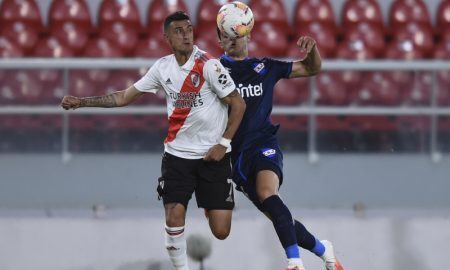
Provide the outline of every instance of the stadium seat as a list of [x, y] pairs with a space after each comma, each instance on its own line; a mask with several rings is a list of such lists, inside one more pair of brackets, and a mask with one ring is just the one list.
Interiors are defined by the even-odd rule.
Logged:
[[382, 72], [371, 72], [366, 74], [361, 90], [358, 96], [358, 104], [363, 105], [393, 106], [399, 105], [401, 100], [402, 94], [401, 89], [399, 89], [386, 73]]
[[231, 0], [201, 0], [198, 6], [197, 11], [197, 28], [202, 26], [205, 25], [212, 26], [216, 25], [216, 17], [219, 10], [221, 6], [227, 3], [231, 3]]
[[219, 38], [218, 40], [217, 27], [215, 22], [213, 23], [206, 23], [199, 25], [194, 29], [194, 33], [196, 41], [199, 39], [207, 40], [213, 42], [218, 43]]
[[395, 40], [387, 44], [387, 47], [384, 54], [384, 57], [388, 59], [407, 60], [421, 59], [425, 57], [424, 53], [414, 45], [413, 41], [409, 40]]
[[103, 0], [100, 5], [99, 12], [99, 27], [102, 27], [106, 24], [110, 24], [118, 21], [130, 25], [139, 31], [142, 29], [138, 8], [134, 0]]
[[334, 116], [320, 116], [318, 117], [317, 118], [317, 128], [319, 132], [322, 131], [328, 132], [331, 131], [348, 131], [350, 128], [349, 124], [345, 119], [344, 117]]
[[212, 56], [217, 58], [221, 56], [223, 54], [223, 50], [221, 49], [219, 44], [217, 40], [216, 41], [208, 39], [198, 38], [197, 38], [195, 42], [198, 47], [202, 50], [206, 51], [208, 53]]
[[369, 23], [379, 27], [383, 29], [383, 15], [380, 6], [376, 0], [347, 0], [344, 4], [342, 9], [341, 16], [343, 26], [346, 28], [352, 25], [361, 23], [362, 22]]
[[184, 11], [189, 14], [186, 4], [183, 0], [152, 0], [150, 4], [147, 12], [148, 24], [147, 23], [148, 29], [153, 29], [159, 31], [158, 33], [162, 33], [163, 22], [166, 17], [170, 14], [174, 12], [179, 10]]
[[438, 31], [445, 29], [448, 29], [450, 26], [450, 0], [441, 0], [441, 1], [437, 9], [436, 18], [436, 27]]
[[278, 25], [286, 30], [289, 29], [289, 24], [287, 19], [288, 17], [284, 7], [283, 0], [250, 0], [249, 5], [253, 13], [256, 25], [262, 22], [269, 22]]
[[91, 75], [87, 71], [79, 70], [73, 70], [75, 71], [70, 71], [69, 76], [69, 94], [71, 95], [80, 97], [85, 96], [95, 96], [101, 94], [105, 94], [105, 89], [98, 89], [97, 86], [93, 81], [89, 75]]
[[117, 46], [125, 55], [129, 55], [135, 48], [138, 42], [138, 32], [135, 27], [120, 21], [110, 22], [112, 23], [103, 24], [100, 28], [99, 32], [99, 36], [109, 40], [109, 41]]
[[71, 57], [75, 54], [74, 53], [68, 46], [64, 44], [56, 38], [55, 37], [51, 37], [47, 38], [41, 38], [33, 49], [31, 56], [36, 57], [51, 57], [56, 58], [67, 57]]
[[12, 86], [12, 89], [14, 89], [15, 95], [15, 104], [24, 104], [28, 105], [35, 104], [40, 104], [43, 90], [43, 87], [36, 76], [35, 73], [30, 70], [19, 70], [15, 71], [11, 71], [10, 73], [8, 85]]
[[316, 81], [317, 91], [313, 94], [317, 104], [322, 105], [331, 105], [338, 106], [349, 105], [350, 101], [349, 97], [350, 91], [349, 87], [344, 84], [340, 77], [340, 74], [337, 72], [327, 72], [325, 73], [321, 73], [316, 76]]
[[310, 36], [316, 40], [320, 53], [323, 58], [330, 58], [334, 57], [337, 45], [335, 32], [332, 27], [328, 24], [319, 22], [313, 22], [311, 23], [305, 23], [299, 26], [296, 31], [298, 31], [294, 34], [294, 38], [289, 48], [289, 55], [291, 49], [295, 50], [295, 44], [300, 36], [306, 35]]
[[298, 78], [294, 79], [283, 79], [277, 82], [274, 88], [274, 97], [273, 95], [274, 104], [284, 106], [293, 106], [305, 104], [309, 102], [309, 86], [310, 88], [309, 78]]
[[362, 40], [358, 40], [354, 39], [356, 40], [345, 40], [340, 43], [339, 44], [337, 48], [336, 57], [337, 58], [343, 59], [360, 60], [373, 59], [377, 57], [377, 55], [372, 49], [367, 47], [366, 43]]
[[16, 44], [7, 37], [1, 36], [0, 37], [0, 58], [19, 58], [24, 56], [24, 54], [23, 50], [19, 48], [17, 44]]
[[267, 50], [269, 50], [269, 56], [283, 56], [286, 54], [286, 50], [288, 46], [288, 34], [285, 29], [279, 25], [268, 22], [261, 22], [256, 24], [251, 34], [251, 39], [258, 44], [264, 44]]
[[413, 22], [426, 25], [431, 27], [431, 20], [429, 12], [425, 2], [421, 0], [395, 0], [391, 5], [389, 13], [390, 26], [395, 29], [399, 27], [402, 27], [406, 24]]
[[86, 28], [75, 23], [70, 21], [65, 22], [60, 22], [53, 25], [50, 30], [50, 35], [56, 38], [69, 47], [76, 54], [80, 54], [81, 52], [87, 44], [89, 39], [89, 35]]
[[[437, 72], [437, 81], [439, 92], [438, 97], [439, 100], [438, 104], [447, 104], [450, 102], [449, 98], [450, 94], [450, 70], [441, 70]], [[434, 58], [436, 59], [449, 61], [450, 57], [450, 39], [446, 41], [442, 39], [436, 47], [434, 53]]]
[[82, 53], [83, 56], [88, 57], [107, 57], [114, 58], [123, 57], [124, 55], [120, 48], [107, 39], [106, 38], [98, 37], [99, 38], [94, 38], [89, 40], [88, 43], [84, 49]]
[[35, 0], [3, 0], [0, 4], [0, 25], [7, 23], [21, 22], [32, 25], [39, 31], [43, 31], [43, 24], [42, 19], [39, 8]]
[[350, 116], [347, 120], [352, 129], [356, 129], [360, 132], [369, 132], [371, 131], [382, 132], [397, 131], [397, 122], [392, 118], [384, 116]]
[[20, 49], [24, 51], [25, 54], [28, 54], [34, 47], [38, 41], [39, 37], [39, 33], [37, 29], [33, 26], [31, 24], [19, 21], [14, 22], [10, 22], [0, 25], [0, 35], [6, 37], [12, 41], [13, 43], [17, 44]]
[[63, 1], [59, 0], [53, 0], [50, 7], [48, 16], [49, 26], [53, 27], [59, 24], [63, 24], [67, 22], [70, 22], [84, 29], [85, 31], [90, 32], [93, 30], [93, 27], [88, 5], [85, 0], [67, 0]]
[[[365, 22], [360, 22], [362, 23], [348, 25], [344, 34], [343, 41], [344, 44], [348, 44], [350, 48], [356, 51], [366, 51], [372, 53], [376, 56], [381, 56], [385, 47], [385, 38], [383, 29], [377, 25]], [[365, 57], [359, 57], [355, 59], [360, 59]], [[372, 58], [371, 54], [368, 58]]]
[[298, 0], [294, 12], [294, 24], [293, 22], [294, 29], [298, 29], [314, 22], [318, 22], [326, 24], [334, 31], [336, 30], [336, 19], [334, 13], [333, 8], [329, 0]]
[[272, 56], [272, 51], [264, 44], [258, 43], [251, 39], [248, 45], [249, 56], [252, 57], [261, 58], [268, 57]]
[[412, 48], [420, 52], [424, 57], [428, 57], [432, 52], [434, 45], [434, 39], [432, 31], [431, 26], [425, 24], [421, 24], [413, 22], [398, 28], [394, 32], [393, 43], [408, 44], [404, 42], [409, 42], [413, 45]]
[[172, 51], [166, 41], [158, 38], [154, 38], [153, 36], [150, 36], [143, 39], [139, 40], [137, 45], [133, 53], [135, 57], [158, 58], [167, 55], [172, 54]]

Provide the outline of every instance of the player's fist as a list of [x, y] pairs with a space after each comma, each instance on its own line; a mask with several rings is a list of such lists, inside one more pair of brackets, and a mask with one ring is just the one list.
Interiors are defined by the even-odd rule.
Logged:
[[66, 110], [79, 108], [81, 105], [81, 99], [73, 96], [64, 96], [62, 100], [61, 105]]
[[300, 49], [300, 50], [309, 54], [316, 45], [316, 41], [312, 38], [308, 36], [302, 36], [298, 39], [297, 44], [297, 45]]
[[204, 158], [205, 161], [218, 161], [222, 160], [226, 153], [227, 148], [222, 145], [218, 144], [209, 149], [209, 150]]

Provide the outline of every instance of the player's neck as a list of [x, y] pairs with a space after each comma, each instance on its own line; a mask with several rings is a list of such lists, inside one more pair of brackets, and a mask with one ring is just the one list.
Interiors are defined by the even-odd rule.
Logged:
[[248, 56], [248, 55], [244, 53], [238, 54], [230, 54], [226, 53], [226, 55], [236, 61], [240, 61], [245, 60]]
[[185, 64], [189, 59], [193, 51], [192, 49], [191, 51], [187, 52], [175, 51], [174, 54], [178, 64], [181, 66]]

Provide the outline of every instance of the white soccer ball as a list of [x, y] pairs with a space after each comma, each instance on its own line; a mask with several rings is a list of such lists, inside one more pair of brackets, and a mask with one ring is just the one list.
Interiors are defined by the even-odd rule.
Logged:
[[231, 3], [223, 5], [220, 9], [217, 16], [217, 25], [220, 31], [224, 32], [227, 35], [232, 38], [242, 37], [248, 35], [251, 31], [254, 25], [254, 19], [253, 14], [250, 8], [245, 4], [241, 2], [236, 1]]

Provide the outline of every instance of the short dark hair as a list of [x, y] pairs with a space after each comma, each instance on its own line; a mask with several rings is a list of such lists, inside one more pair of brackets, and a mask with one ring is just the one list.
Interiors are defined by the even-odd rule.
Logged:
[[163, 29], [164, 33], [166, 33], [168, 29], [170, 24], [175, 21], [190, 20], [190, 17], [183, 11], [177, 11], [167, 16], [164, 21]]

